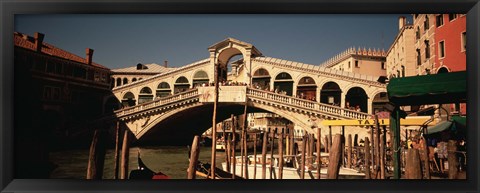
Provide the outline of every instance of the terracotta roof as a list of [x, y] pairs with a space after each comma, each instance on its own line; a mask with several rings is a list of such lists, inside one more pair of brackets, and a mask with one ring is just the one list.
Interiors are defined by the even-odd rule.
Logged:
[[[69, 52], [56, 47], [50, 44], [43, 42], [41, 50], [42, 53], [53, 56], [58, 57], [69, 60], [85, 64], [86, 66], [86, 59], [78, 56]], [[21, 33], [17, 32], [14, 32], [14, 40], [15, 46], [21, 47], [27, 49], [35, 51], [35, 41], [34, 37], [29, 36], [26, 34]], [[101, 68], [106, 69], [108, 70], [109, 68], [94, 62], [91, 62], [93, 66]]]
[[176, 69], [177, 68], [166, 68], [163, 66], [153, 63], [151, 64], [145, 64], [146, 67], [147, 65], [147, 69], [137, 69], [137, 67], [136, 65], [131, 67], [116, 69], [112, 69], [112, 72], [117, 73], [154, 73], [158, 74], [163, 73]]

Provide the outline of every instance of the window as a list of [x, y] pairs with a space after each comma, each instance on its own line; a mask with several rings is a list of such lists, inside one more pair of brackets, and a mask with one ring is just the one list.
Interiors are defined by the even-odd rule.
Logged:
[[425, 55], [426, 59], [430, 58], [430, 50], [429, 41], [427, 40], [425, 40]]
[[351, 62], [349, 60], [348, 65], [348, 69], [352, 68], [351, 67]]
[[436, 27], [439, 27], [443, 25], [443, 14], [439, 14], [441, 15], [437, 15], [436, 18]]
[[457, 14], [449, 14], [449, 21], [451, 21], [457, 18]]
[[440, 58], [446, 57], [445, 56], [445, 41], [440, 41], [439, 44], [439, 54]]
[[421, 60], [420, 49], [416, 49], [417, 55], [417, 65], [421, 65]]
[[405, 77], [405, 66], [403, 65], [402, 64], [401, 69], [402, 77]]
[[358, 69], [359, 65], [358, 60], [355, 60], [355, 67], [357, 67]]
[[381, 62], [381, 69], [385, 70], [386, 68], [385, 67], [385, 63], [383, 62]]
[[416, 38], [417, 40], [420, 39], [420, 29], [421, 28], [417, 27], [416, 34]]
[[466, 51], [467, 42], [466, 41], [466, 32], [462, 32], [461, 37], [461, 44], [462, 48], [461, 46], [461, 51]]
[[429, 20], [428, 15], [425, 16], [424, 27], [424, 34], [429, 28]]

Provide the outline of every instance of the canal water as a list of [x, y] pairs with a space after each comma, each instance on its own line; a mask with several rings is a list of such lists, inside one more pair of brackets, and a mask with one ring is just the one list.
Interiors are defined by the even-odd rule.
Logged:
[[[141, 157], [144, 163], [151, 169], [156, 172], [159, 171], [169, 176], [173, 179], [186, 179], [187, 175], [188, 161], [188, 150], [186, 146], [148, 146], [146, 147], [134, 147], [130, 148], [129, 165], [129, 171], [136, 169], [138, 169], [137, 154], [140, 150]], [[55, 179], [85, 179], [88, 161], [89, 149], [84, 150], [73, 150], [54, 152], [50, 153], [50, 160], [57, 166], [50, 175], [50, 178]], [[114, 149], [109, 149], [106, 154], [103, 179], [113, 179], [114, 173]], [[200, 147], [199, 161], [211, 163], [211, 146], [207, 147]], [[225, 161], [225, 151], [216, 151], [216, 163], [217, 167], [221, 168], [221, 163]], [[238, 150], [237, 155], [240, 154]]]

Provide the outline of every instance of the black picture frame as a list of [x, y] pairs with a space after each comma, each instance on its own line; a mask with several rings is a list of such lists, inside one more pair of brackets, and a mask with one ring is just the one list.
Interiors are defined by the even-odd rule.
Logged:
[[304, 0], [283, 0], [277, 1], [269, 0], [247, 1], [221, 0], [167, 0], [161, 1], [143, 0], [139, 1], [131, 0], [126, 0], [115, 2], [104, 0], [97, 1], [83, 0], [45, 0], [35, 1], [21, 0], [15, 1], [0, 1], [1, 22], [0, 27], [1, 57], [0, 128], [0, 191], [5, 192], [159, 192], [328, 192], [332, 191], [341, 192], [423, 192], [427, 191], [444, 192], [478, 192], [479, 188], [478, 167], [479, 153], [470, 153], [468, 161], [468, 173], [467, 180], [434, 180], [426, 182], [419, 180], [340, 180], [336, 181], [326, 180], [315, 181], [311, 180], [300, 181], [296, 180], [252, 180], [248, 181], [196, 180], [140, 181], [119, 181], [107, 180], [97, 181], [44, 179], [40, 180], [28, 179], [14, 179], [13, 138], [15, 131], [13, 123], [13, 99], [13, 91], [15, 84], [13, 80], [13, 44], [14, 20], [15, 14], [50, 14], [54, 13], [63, 14], [67, 13], [90, 14], [102, 13], [107, 14], [125, 13], [132, 14], [167, 13], [225, 13], [230, 14], [234, 13], [249, 14], [257, 13], [274, 14], [336, 13], [375, 13], [379, 14], [396, 13], [445, 13], [450, 12], [467, 13], [467, 40], [468, 111], [467, 125], [470, 129], [467, 142], [469, 152], [479, 152], [478, 114], [479, 82], [480, 72], [478, 68], [479, 62], [479, 35], [480, 23], [479, 19], [480, 5], [478, 0], [439, 0], [435, 1], [425, 0], [406, 1], [402, 0], [325, 0], [308, 1]]

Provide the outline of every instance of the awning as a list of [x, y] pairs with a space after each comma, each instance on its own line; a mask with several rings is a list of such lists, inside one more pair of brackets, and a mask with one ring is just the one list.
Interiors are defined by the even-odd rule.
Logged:
[[406, 105], [439, 104], [444, 104], [462, 102], [466, 102], [466, 96], [467, 82], [466, 80], [467, 74], [465, 70], [460, 72], [453, 72], [429, 75], [417, 76], [398, 78], [394, 78], [390, 80], [387, 86], [387, 90], [389, 101], [399, 106]]
[[442, 121], [440, 122], [436, 125], [427, 129], [427, 134], [431, 134], [441, 132], [450, 128], [451, 128], [451, 127], [453, 123], [452, 121]]
[[428, 128], [427, 130], [427, 134], [432, 134], [444, 131], [448, 129], [449, 130], [454, 133], [460, 133], [464, 134], [466, 130], [466, 117], [456, 116], [452, 116], [450, 120], [446, 121], [442, 121], [440, 122], [436, 125]]

